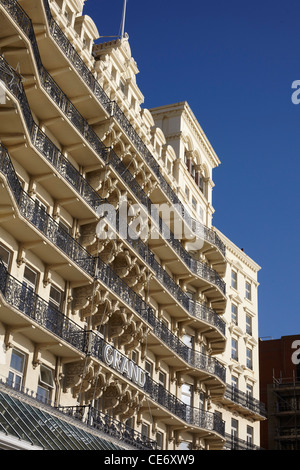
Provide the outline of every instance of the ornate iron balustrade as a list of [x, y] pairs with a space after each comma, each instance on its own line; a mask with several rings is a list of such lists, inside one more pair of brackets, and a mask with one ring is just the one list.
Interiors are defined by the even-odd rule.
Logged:
[[0, 290], [5, 300], [8, 304], [22, 313], [42, 327], [59, 337], [78, 350], [84, 351], [86, 346], [86, 338], [84, 330], [71, 320], [69, 319], [58, 310], [53, 307], [29, 288], [10, 275], [0, 258]]
[[225, 383], [226, 369], [214, 358], [193, 350], [186, 345], [163, 324], [155, 315], [154, 311], [141, 297], [128, 287], [126, 283], [107, 265], [98, 257], [97, 278], [101, 280], [106, 286], [117, 293], [122, 300], [133, 308], [152, 328], [154, 334], [158, 337], [169, 347], [192, 367], [214, 375], [218, 378]]
[[[132, 142], [159, 179], [159, 185], [174, 205], [179, 205], [182, 209], [181, 214], [185, 213], [185, 221], [193, 231], [199, 223], [189, 215], [180, 200], [166, 181], [160, 172], [158, 164], [140, 137], [116, 102], [111, 102], [99, 83], [58, 25], [52, 16], [48, 0], [43, 0], [45, 10], [50, 32], [56, 42], [78, 72], [83, 80], [91, 90], [97, 99], [108, 113], [114, 116]], [[104, 146], [93, 130], [58, 86], [43, 66], [41, 60], [31, 20], [16, 0], [1, 0], [1, 2], [13, 18], [23, 30], [30, 40], [32, 44], [36, 62], [43, 85], [48, 92], [69, 118], [75, 126], [84, 136], [96, 151], [100, 150]], [[210, 228], [203, 226], [203, 232], [206, 240], [214, 244], [225, 257], [226, 251], [225, 246], [218, 235]]]
[[255, 445], [250, 441], [246, 441], [239, 438], [233, 435], [226, 433], [225, 436], [226, 438], [226, 442], [224, 447], [225, 449], [234, 450], [262, 450], [259, 446]]
[[17, 176], [7, 151], [0, 144], [0, 170], [6, 178], [19, 210], [20, 214], [36, 228], [50, 241], [90, 276], [94, 278], [95, 268], [95, 259], [66, 231], [45, 211], [45, 209], [39, 206], [38, 202], [31, 198], [23, 189]]
[[[90, 355], [103, 362], [104, 356], [103, 352], [104, 348], [107, 344], [98, 334], [92, 331], [87, 331], [82, 328], [48, 303], [26, 286], [9, 274], [1, 259], [0, 260], [0, 292], [7, 303], [47, 330], [59, 337], [82, 353]], [[225, 433], [224, 423], [218, 416], [213, 413], [188, 406], [148, 376], [143, 390], [155, 401], [172, 413], [189, 424], [216, 432], [222, 435]], [[120, 356], [125, 357], [121, 352]]]
[[266, 418], [266, 413], [265, 404], [256, 399], [250, 395], [246, 393], [241, 391], [235, 387], [228, 384], [226, 384], [226, 388], [224, 396], [225, 398], [229, 399], [245, 408], [250, 410]]
[[[18, 98], [28, 130], [31, 136], [31, 140], [36, 149], [42, 154], [77, 191], [95, 211], [100, 205], [109, 202], [98, 195], [98, 194], [62, 154], [59, 150], [45, 134], [34, 121], [23, 88], [20, 77], [17, 74], [7, 63], [4, 59], [0, 57], [2, 66], [0, 72], [0, 77], [14, 95], [18, 94]], [[176, 298], [189, 313], [189, 300], [187, 296], [181, 289], [154, 259], [154, 255], [148, 247], [141, 239], [137, 239], [130, 235], [127, 240], [134, 249], [156, 273], [160, 280], [172, 293]], [[202, 268], [200, 262], [193, 263], [189, 254], [185, 251], [180, 243], [174, 244], [175, 239], [172, 244], [177, 247], [177, 251], [185, 259], [186, 263], [194, 272], [196, 269], [198, 274], [207, 279], [213, 279], [217, 285], [219, 278], [214, 277], [215, 272], [205, 265]], [[215, 313], [208, 316], [213, 319], [212, 325], [217, 326], [224, 335], [225, 331], [225, 324]], [[117, 211], [117, 219], [118, 225], [126, 223], [119, 218], [119, 211]], [[126, 176], [126, 168], [120, 170]], [[160, 218], [162, 230], [164, 229], [162, 220]], [[118, 163], [123, 164], [116, 158]], [[197, 311], [201, 311], [198, 307]]]
[[186, 251], [178, 239], [176, 239], [174, 235], [160, 217], [158, 211], [151, 201], [136, 181], [130, 172], [120, 160], [112, 149], [108, 153], [107, 160], [124, 180], [140, 201], [152, 215], [155, 222], [156, 222], [161, 234], [168, 234], [167, 241], [181, 259], [192, 272], [198, 276], [216, 285], [225, 296], [226, 291], [226, 285], [216, 271], [211, 268], [206, 264], [195, 259]]
[[[105, 146], [91, 127], [70, 101], [43, 66], [41, 60], [31, 20], [16, 0], [1, 0], [2, 3], [14, 19], [27, 35], [31, 42], [41, 82], [44, 88], [51, 97], [99, 156], [103, 157]], [[127, 169], [125, 180], [123, 177], [125, 171], [118, 171], [119, 175], [124, 179], [139, 199], [148, 209], [150, 214], [154, 210], [150, 211], [151, 202], [129, 171]], [[162, 234], [165, 227], [170, 237], [171, 245], [175, 248], [177, 253], [186, 258], [192, 258], [183, 248], [179, 240], [175, 238], [168, 228], [163, 226], [162, 220], [157, 216], [160, 221], [159, 227]], [[225, 283], [212, 268], [201, 269], [199, 265], [195, 272], [204, 273], [208, 270], [214, 272], [210, 274], [208, 280], [214, 283], [225, 295]], [[88, 72], [91, 76], [89, 82], [91, 84], [97, 81], [83, 62], [84, 70], [83, 77], [87, 77]], [[212, 242], [212, 234], [216, 236], [215, 232], [201, 225], [201, 231], [205, 236], [211, 231], [210, 240]], [[198, 222], [185, 215], [186, 221], [192, 221], [189, 225], [193, 228], [200, 224]], [[81, 59], [71, 44], [66, 50], [71, 51]], [[161, 184], [164, 187], [167, 183], [158, 172], [162, 179]], [[111, 154], [115, 155], [114, 162], [119, 159], [111, 149]], [[177, 200], [176, 204], [181, 204], [183, 214], [183, 206], [176, 195]], [[31, 115], [31, 121], [30, 128], [33, 124], [33, 119]], [[114, 168], [118, 170], [119, 166], [115, 164]], [[67, 42], [68, 40], [61, 31], [61, 33]], [[52, 16], [48, 5], [49, 12], [51, 19]], [[197, 261], [198, 265], [205, 264]], [[80, 61], [75, 60], [75, 65]], [[142, 140], [140, 145], [144, 146]], [[25, 111], [30, 112], [30, 108]], [[59, 28], [53, 19], [55, 25]], [[120, 110], [119, 114], [123, 112]], [[128, 125], [132, 127], [129, 122]], [[49, 21], [49, 15], [47, 17]]]
[[213, 413], [189, 406], [182, 402], [169, 392], [161, 385], [155, 382], [147, 375], [145, 389], [154, 401], [160, 404], [167, 409], [173, 414], [177, 416], [190, 425], [195, 425], [203, 429], [214, 431], [223, 436], [225, 431], [224, 422], [220, 417]]
[[198, 352], [193, 352], [185, 345], [169, 330], [168, 335], [164, 334], [158, 335], [162, 330], [161, 323], [155, 316], [153, 309], [120, 278], [116, 274], [113, 270], [100, 259], [92, 256], [62, 228], [33, 199], [29, 197], [22, 188], [6, 149], [0, 145], [0, 171], [5, 175], [21, 214], [25, 218], [30, 222], [50, 241], [60, 249], [81, 268], [92, 277], [96, 276], [100, 280], [114, 292], [141, 317], [152, 326], [156, 327], [155, 332], [163, 341], [187, 362], [193, 365], [198, 369], [213, 373], [224, 382], [225, 380], [225, 369], [222, 369], [217, 360], [204, 355]]
[[139, 432], [116, 419], [110, 416], [105, 414], [91, 406], [58, 406], [57, 409], [66, 415], [78, 420], [97, 430], [101, 431], [121, 441], [125, 444], [135, 447], [140, 450], [157, 450], [157, 442], [143, 435]]

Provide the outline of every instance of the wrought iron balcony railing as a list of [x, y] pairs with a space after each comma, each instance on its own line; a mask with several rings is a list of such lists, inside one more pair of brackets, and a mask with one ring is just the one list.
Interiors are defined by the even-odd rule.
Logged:
[[[184, 220], [194, 232], [199, 223], [188, 214], [186, 209], [161, 174], [159, 168], [158, 164], [145, 145], [118, 105], [110, 100], [93, 75], [57, 24], [53, 18], [49, 7], [48, 0], [44, 0], [44, 5], [51, 33], [54, 38], [68, 59], [71, 60], [72, 64], [79, 73], [81, 77], [107, 112], [116, 117], [119, 123], [149, 165], [155, 172], [159, 180], [159, 185], [163, 189], [174, 206], [180, 206], [182, 210], [180, 215], [185, 214]], [[87, 122], [70, 101], [43, 66], [42, 63], [31, 20], [16, 0], [1, 0], [1, 2], [13, 18], [22, 29], [31, 41], [36, 63], [42, 84], [53, 99], [59, 106], [96, 152], [103, 151], [103, 144], [94, 131]], [[218, 247], [218, 248], [225, 258], [226, 251], [223, 243], [215, 232], [207, 227], [201, 225], [201, 230], [206, 240]], [[131, 182], [133, 191], [134, 189], [142, 202], [146, 195], [136, 182]]]
[[151, 439], [116, 419], [90, 406], [76, 406], [72, 407], [58, 406], [57, 409], [67, 415], [83, 422], [89, 426], [105, 433], [116, 439], [117, 439], [128, 445], [135, 447], [140, 450], [157, 450], [157, 442]]
[[[59, 150], [45, 134], [34, 121], [23, 88], [20, 78], [4, 59], [0, 57], [1, 61], [0, 76], [3, 81], [18, 100], [34, 146], [51, 164], [77, 191], [95, 212], [99, 206], [107, 201], [99, 196], [98, 194], [62, 154]], [[202, 318], [198, 313], [207, 311], [204, 318], [210, 319], [210, 324], [216, 327], [224, 336], [225, 332], [225, 323], [213, 310], [199, 304], [190, 302], [189, 298], [158, 263], [154, 260], [154, 255], [145, 243], [133, 236], [128, 236], [127, 241], [132, 247], [156, 273], [157, 277], [170, 291], [187, 311], [201, 320]], [[201, 277], [218, 284], [218, 279], [215, 275], [215, 271], [210, 269], [206, 264], [197, 262], [195, 264], [188, 253], [184, 251], [181, 244], [174, 245], [179, 247], [181, 256], [185, 256], [186, 264]], [[119, 216], [119, 211], [117, 211], [117, 220], [118, 226], [125, 223]], [[123, 172], [126, 174], [126, 167]]]
[[[162, 329], [161, 322], [155, 317], [154, 310], [120, 278], [117, 275], [111, 268], [100, 259], [91, 255], [68, 233], [41, 207], [23, 190], [6, 149], [0, 145], [0, 170], [6, 178], [13, 194], [21, 215], [35, 227], [50, 241], [72, 260], [92, 278], [96, 277], [114, 292], [141, 317], [149, 324], [155, 328], [155, 334], [159, 337], [172, 349], [187, 362], [202, 370], [212, 372], [224, 382], [225, 380], [225, 371], [215, 358], [211, 358], [198, 352], [193, 352], [176, 337], [170, 330]], [[165, 331], [164, 335], [161, 331]]]
[[261, 450], [261, 449], [258, 445], [253, 444], [251, 440], [246, 441], [239, 438], [233, 435], [226, 433], [225, 436], [226, 438], [226, 442], [224, 448], [230, 450]]
[[[173, 204], [181, 206], [183, 210], [183, 204], [160, 172], [159, 165], [121, 109], [115, 101], [111, 101], [99, 84], [99, 83], [68, 39], [52, 16], [48, 0], [43, 0], [45, 10], [51, 34], [61, 49], [88, 86], [95, 95], [105, 110], [110, 112], [110, 115], [114, 116], [139, 153], [147, 163], [157, 177], [161, 188]], [[217, 234], [212, 230], [207, 228], [207, 234], [211, 242], [216, 245], [225, 258], [226, 251], [225, 246]], [[197, 222], [188, 214], [186, 220], [192, 230]], [[98, 92], [100, 87], [101, 93]]]
[[[0, 262], [0, 291], [4, 299], [10, 306], [24, 314], [36, 323], [77, 349], [80, 353], [89, 354], [104, 363], [104, 347], [108, 344], [95, 332], [85, 330], [52, 306], [26, 286], [9, 274], [1, 259]], [[147, 375], [146, 382], [143, 389], [151, 399], [190, 425], [213, 431], [223, 436], [225, 431], [223, 419], [213, 413], [189, 406], [184, 403]], [[120, 356], [124, 357], [120, 352]]]
[[228, 384], [227, 383], [225, 392], [224, 397], [227, 398], [240, 405], [244, 408], [248, 409], [261, 416], [266, 417], [266, 413], [265, 404], [256, 399], [250, 395], [246, 393], [241, 391], [235, 387]]

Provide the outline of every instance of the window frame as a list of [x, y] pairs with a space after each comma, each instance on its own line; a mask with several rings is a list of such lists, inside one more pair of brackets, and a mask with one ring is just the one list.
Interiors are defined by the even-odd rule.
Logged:
[[[25, 378], [26, 365], [27, 361], [27, 357], [25, 353], [16, 348], [12, 348], [12, 349], [9, 368], [7, 381], [10, 386], [18, 390], [22, 390]], [[19, 370], [13, 367], [12, 364], [13, 354], [15, 354], [22, 358], [22, 370]], [[18, 382], [18, 386], [16, 386], [16, 377], [17, 377], [21, 380], [19, 381]]]
[[245, 281], [245, 298], [250, 301], [252, 301], [252, 285], [250, 281], [246, 280]]
[[238, 289], [238, 273], [235, 269], [231, 269], [231, 287], [236, 290]]
[[231, 338], [231, 359], [235, 359], [233, 360], [238, 361], [238, 340], [234, 338]]
[[[246, 348], [246, 365], [248, 369], [253, 370], [253, 350], [249, 348]], [[248, 354], [249, 352], [249, 356]]]
[[12, 252], [6, 245], [1, 242], [0, 243], [0, 251], [1, 249], [8, 254], [8, 259], [7, 263], [2, 257], [0, 252], [0, 260], [1, 258], [3, 263], [9, 271], [12, 260], [13, 253]]

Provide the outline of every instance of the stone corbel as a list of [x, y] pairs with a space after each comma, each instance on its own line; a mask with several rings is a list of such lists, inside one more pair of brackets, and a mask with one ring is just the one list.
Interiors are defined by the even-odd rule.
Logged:
[[51, 275], [50, 268], [51, 267], [47, 266], [45, 268], [43, 279], [43, 285], [45, 289], [50, 283], [51, 285]]
[[25, 250], [23, 245], [21, 244], [18, 249], [17, 258], [16, 263], [17, 261], [17, 266], [19, 267], [23, 264], [24, 264], [26, 260], [25, 255]]
[[56, 344], [55, 342], [50, 342], [46, 343], [35, 343], [34, 348], [33, 358], [32, 362], [34, 370], [37, 366], [38, 366], [42, 364], [42, 362], [40, 359], [41, 354], [41, 350], [46, 349]]

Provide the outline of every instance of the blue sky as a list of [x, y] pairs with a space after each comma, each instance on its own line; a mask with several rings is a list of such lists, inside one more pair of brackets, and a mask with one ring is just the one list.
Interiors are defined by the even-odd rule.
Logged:
[[[300, 16], [300, 2], [293, 0], [232, 0], [188, 1], [168, 0], [128, 0], [125, 31], [129, 34], [130, 46], [140, 72], [137, 78], [138, 85], [145, 97], [144, 107], [149, 108], [187, 100], [221, 161], [221, 165], [214, 172], [213, 204], [215, 209], [214, 224], [262, 267], [259, 276], [259, 336], [276, 338], [300, 333], [298, 297], [299, 287], [299, 228], [300, 120], [300, 106], [292, 103], [292, 83], [300, 78], [299, 20]], [[84, 12], [93, 18], [101, 36], [120, 35], [123, 0], [87, 0]]]

